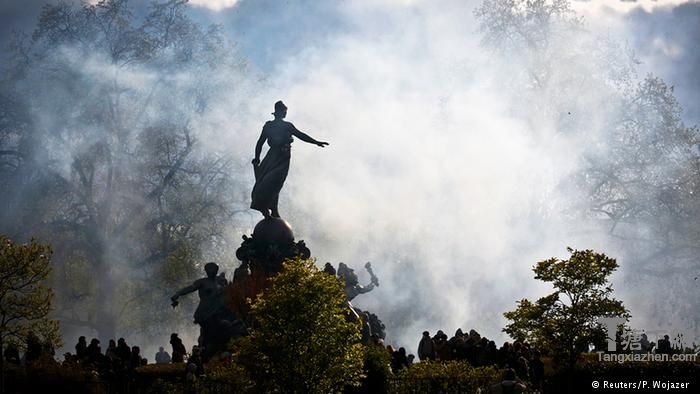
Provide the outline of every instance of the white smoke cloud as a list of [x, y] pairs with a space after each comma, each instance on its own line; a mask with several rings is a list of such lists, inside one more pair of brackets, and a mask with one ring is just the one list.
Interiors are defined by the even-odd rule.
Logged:
[[210, 9], [214, 11], [220, 11], [227, 8], [231, 8], [235, 6], [240, 0], [189, 0], [189, 3], [195, 6], [200, 7], [206, 8]]
[[[646, 307], [633, 283], [622, 281], [631, 271], [622, 246], [610, 241], [596, 223], [569, 219], [562, 208], [574, 204], [579, 192], [562, 187], [579, 168], [584, 146], [606, 130], [605, 118], [613, 92], [583, 84], [580, 91], [562, 91], [556, 99], [570, 103], [573, 113], [562, 121], [559, 114], [534, 114], [539, 122], [537, 132], [512, 110], [519, 92], [503, 91], [504, 81], [526, 61], [518, 58], [500, 59], [478, 44], [481, 38], [471, 11], [481, 2], [338, 2], [336, 13], [347, 27], [337, 34], [321, 37], [307, 31], [310, 44], [297, 54], [280, 51], [266, 87], [247, 102], [253, 111], [237, 119], [237, 132], [229, 136], [237, 151], [252, 157], [255, 140], [275, 101], [282, 98], [289, 107], [288, 120], [307, 133], [332, 145], [323, 149], [297, 141], [294, 145], [291, 171], [281, 195], [281, 213], [294, 225], [297, 238], [305, 239], [321, 267], [327, 261], [349, 263], [367, 283], [369, 279], [362, 266], [370, 260], [382, 285], [353, 303], [378, 314], [387, 325], [388, 342], [414, 351], [422, 331], [474, 329], [499, 342], [508, 339], [501, 331], [506, 322], [501, 313], [514, 308], [516, 299], [541, 297], [551, 289], [533, 278], [531, 267], [539, 260], [553, 256], [566, 257], [566, 246], [599, 250], [619, 259], [622, 268], [612, 279], [618, 295], [632, 311], [636, 324], [651, 329], [660, 315]], [[592, 52], [588, 58], [556, 65], [562, 77], [597, 73], [602, 59]], [[588, 22], [593, 32], [624, 45], [629, 33], [622, 24], [618, 30]], [[226, 124], [230, 114], [217, 109], [211, 125]], [[253, 216], [247, 226], [251, 229], [258, 217]], [[534, 106], [518, 110], [534, 113]]]
[[613, 11], [626, 13], [638, 9], [642, 9], [649, 12], [659, 8], [670, 8], [681, 4], [698, 2], [695, 0], [609, 0], [572, 0], [573, 8], [579, 12], [593, 16], [598, 16]]
[[[514, 308], [516, 299], [542, 297], [549, 287], [533, 279], [531, 269], [537, 261], [554, 256], [566, 256], [565, 246], [598, 249], [615, 255], [605, 242], [582, 224], [573, 227], [558, 211], [569, 197], [559, 186], [578, 167], [579, 141], [558, 134], [554, 120], [543, 119], [544, 129], [533, 135], [528, 125], [511, 113], [512, 93], [499, 90], [503, 76], [489, 53], [480, 47], [472, 12], [476, 3], [454, 2], [439, 5], [417, 2], [412, 4], [340, 3], [338, 9], [353, 27], [352, 32], [332, 37], [280, 61], [268, 79], [269, 87], [248, 101], [259, 113], [237, 118], [237, 131], [230, 134], [230, 144], [252, 157], [255, 140], [275, 101], [282, 98], [289, 107], [288, 120], [317, 139], [331, 142], [324, 150], [297, 140], [293, 147], [292, 168], [281, 195], [280, 212], [294, 225], [297, 238], [305, 239], [320, 263], [345, 261], [367, 282], [363, 266], [369, 259], [382, 285], [353, 303], [378, 314], [387, 325], [388, 341], [414, 351], [422, 331], [474, 329], [499, 342], [507, 339], [500, 329], [506, 325], [501, 313]], [[211, 127], [227, 124], [226, 101], [212, 109]], [[247, 227], [252, 228], [258, 218], [252, 217]]]

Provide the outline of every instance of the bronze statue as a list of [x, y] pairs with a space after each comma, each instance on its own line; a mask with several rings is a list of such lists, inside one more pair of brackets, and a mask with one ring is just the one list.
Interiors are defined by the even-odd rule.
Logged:
[[200, 326], [199, 344], [204, 347], [205, 357], [209, 358], [218, 351], [223, 350], [225, 346], [232, 337], [243, 335], [247, 332], [242, 323], [226, 305], [224, 299], [224, 288], [228, 283], [224, 275], [217, 276], [219, 266], [213, 262], [209, 262], [204, 267], [207, 277], [196, 280], [190, 285], [176, 292], [171, 298], [173, 308], [177, 306], [179, 297], [197, 291], [200, 299], [199, 304], [194, 314], [194, 322]]
[[225, 279], [217, 275], [219, 266], [211, 261], [204, 266], [207, 277], [199, 279], [192, 284], [180, 290], [171, 297], [172, 306], [175, 307], [179, 304], [178, 299], [180, 296], [188, 294], [195, 291], [198, 291], [200, 302], [194, 314], [194, 321], [197, 325], [203, 323], [222, 308], [225, 308], [223, 296], [224, 286], [227, 284]]
[[[293, 124], [284, 120], [287, 113], [287, 108], [281, 100], [275, 104], [274, 120], [266, 122], [256, 145], [255, 152], [255, 157], [252, 162], [256, 181], [252, 193], [251, 208], [260, 211], [265, 218], [272, 217], [279, 218], [278, 201], [280, 192], [288, 174], [291, 155], [291, 144], [294, 136], [308, 143], [323, 147], [330, 144], [319, 141], [296, 129]], [[265, 141], [269, 144], [269, 149], [261, 163], [259, 158]]]
[[359, 285], [359, 279], [353, 268], [350, 268], [345, 264], [341, 262], [338, 267], [337, 274], [343, 281], [345, 292], [348, 299], [348, 304], [351, 309], [352, 307], [350, 303], [357, 295], [366, 293], [374, 289], [375, 286], [379, 286], [378, 280], [371, 267], [371, 262], [366, 262], [365, 267], [370, 275], [370, 283], [365, 286]]
[[346, 298], [346, 306], [348, 309], [350, 321], [360, 321], [362, 325], [362, 342], [367, 344], [372, 334], [384, 338], [384, 326], [377, 316], [361, 310], [353, 306], [351, 302], [357, 295], [363, 294], [369, 292], [379, 285], [379, 282], [371, 267], [371, 262], [366, 262], [365, 267], [370, 276], [370, 284], [363, 286], [359, 284], [359, 278], [352, 268], [341, 262], [338, 267], [337, 271], [337, 275], [344, 287]]

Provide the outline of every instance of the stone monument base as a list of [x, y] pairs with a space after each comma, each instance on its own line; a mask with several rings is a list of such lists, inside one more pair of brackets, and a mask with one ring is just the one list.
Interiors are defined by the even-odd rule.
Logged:
[[310, 251], [303, 241], [295, 242], [293, 231], [289, 223], [282, 219], [269, 217], [262, 220], [255, 226], [252, 236], [243, 235], [243, 242], [236, 252], [236, 256], [241, 261], [241, 265], [235, 270], [233, 279], [226, 288], [226, 301], [229, 308], [247, 323], [249, 323], [248, 314], [250, 307], [247, 300], [253, 301], [261, 291], [269, 286], [271, 278], [281, 270], [283, 262], [287, 259], [299, 257], [305, 259], [310, 257]]

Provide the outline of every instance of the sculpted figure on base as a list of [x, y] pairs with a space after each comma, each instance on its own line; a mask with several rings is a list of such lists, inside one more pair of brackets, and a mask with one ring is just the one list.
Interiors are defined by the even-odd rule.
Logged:
[[[255, 157], [252, 162], [256, 181], [251, 195], [252, 199], [251, 208], [260, 211], [265, 218], [272, 216], [279, 219], [278, 201], [280, 192], [288, 174], [291, 155], [291, 145], [293, 141], [293, 136], [298, 138], [305, 142], [321, 147], [328, 146], [327, 142], [318, 141], [306, 134], [296, 129], [293, 124], [284, 120], [287, 113], [287, 108], [281, 100], [275, 104], [274, 120], [267, 122], [264, 126], [255, 148]], [[259, 161], [263, 146], [267, 140], [269, 149], [264, 159]]]
[[348, 303], [358, 295], [366, 293], [374, 289], [375, 286], [378, 286], [378, 279], [374, 274], [371, 268], [371, 263], [366, 263], [365, 267], [370, 274], [371, 282], [365, 286], [359, 285], [359, 279], [357, 275], [354, 271], [354, 269], [349, 268], [346, 264], [341, 262], [338, 267], [337, 274], [343, 281], [345, 289], [345, 292], [348, 298]]
[[[374, 289], [375, 286], [379, 286], [379, 282], [371, 267], [371, 263], [366, 263], [365, 267], [371, 278], [371, 282], [365, 286], [359, 285], [359, 279], [356, 273], [344, 263], [340, 262], [337, 271], [337, 275], [343, 284], [345, 292], [347, 298], [346, 302], [350, 315], [350, 319], [354, 321], [362, 321], [362, 334], [364, 343], [368, 343], [371, 335], [376, 335], [384, 339], [384, 326], [376, 315], [363, 311], [353, 306], [350, 302], [357, 296], [369, 292]], [[328, 267], [328, 263], [326, 269], [330, 274], [332, 266]]]
[[199, 279], [174, 294], [171, 298], [173, 308], [179, 304], [178, 297], [197, 291], [200, 301], [194, 315], [194, 322], [200, 326], [199, 344], [204, 347], [205, 356], [208, 358], [223, 348], [232, 337], [245, 334], [245, 328], [242, 323], [224, 303], [224, 288], [228, 283], [223, 274], [217, 276], [219, 266], [211, 261], [204, 266], [207, 277]]

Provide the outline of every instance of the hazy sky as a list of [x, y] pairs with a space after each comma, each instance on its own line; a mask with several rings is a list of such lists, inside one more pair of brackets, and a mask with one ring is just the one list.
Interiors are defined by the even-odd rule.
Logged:
[[[626, 37], [648, 69], [659, 75], [676, 88], [677, 94], [686, 111], [686, 119], [692, 123], [700, 123], [700, 108], [697, 104], [696, 95], [700, 87], [700, 53], [700, 2], [693, 0], [575, 0], [571, 3], [590, 25], [601, 31], [618, 31], [624, 28], [633, 33]], [[191, 0], [193, 16], [204, 23], [218, 23], [225, 27], [231, 39], [238, 43], [252, 62], [264, 71], [271, 72], [289, 56], [308, 48], [320, 45], [336, 35], [351, 33], [357, 26], [350, 15], [344, 12], [347, 8], [338, 5], [352, 2], [301, 0]], [[13, 31], [20, 30], [31, 32], [42, 5], [52, 1], [46, 0], [5, 0], [0, 3], [0, 43], [5, 47]], [[354, 2], [362, 7], [378, 4], [394, 6], [397, 12], [427, 3], [427, 0], [361, 0]], [[145, 11], [150, 0], [131, 0], [131, 4]], [[449, 7], [450, 1], [437, 1], [436, 5]], [[375, 20], [379, 26], [390, 21]]]

